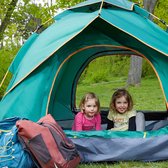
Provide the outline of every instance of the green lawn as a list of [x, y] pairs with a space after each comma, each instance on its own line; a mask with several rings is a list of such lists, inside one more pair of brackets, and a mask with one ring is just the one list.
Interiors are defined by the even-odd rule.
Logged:
[[126, 162], [110, 163], [102, 163], [86, 164], [81, 164], [77, 167], [80, 168], [168, 168], [168, 161], [152, 162], [135, 162], [129, 161], [131, 162]]
[[[156, 78], [153, 78], [149, 79], [142, 79], [141, 85], [139, 86], [133, 87], [129, 87], [127, 88], [128, 90], [131, 94], [133, 98], [134, 102], [134, 108], [137, 110], [151, 110], [155, 111], [160, 110], [165, 110], [166, 108], [165, 104], [164, 95], [160, 87], [160, 85], [157, 79]], [[109, 82], [105, 82], [92, 84], [82, 85], [78, 85], [77, 92], [77, 105], [78, 105], [81, 98], [86, 92], [90, 91], [95, 92], [98, 96], [100, 100], [101, 104], [101, 107], [108, 107], [112, 95], [115, 89], [120, 88], [126, 87], [126, 78], [121, 78], [113, 77], [111, 81]]]
[[[162, 110], [166, 110], [165, 102], [164, 99], [164, 95], [160, 87], [160, 85], [157, 79], [152, 78], [150, 79], [142, 79], [141, 85], [139, 86], [133, 87], [129, 87], [127, 88], [131, 94], [134, 100], [134, 109], [139, 110], [148, 110], [153, 111]], [[116, 88], [125, 87], [126, 85], [126, 79], [124, 78], [113, 78], [110, 82], [106, 82], [94, 84], [80, 85], [78, 85], [77, 92], [77, 104], [79, 104], [80, 99], [86, 92], [90, 91], [94, 92], [99, 96], [102, 108], [103, 107], [107, 107], [109, 106], [109, 102], [112, 94]], [[80, 163], [79, 168], [168, 168], [168, 161], [156, 162], [142, 162], [124, 161], [126, 162], [106, 163], [99, 163], [85, 164], [81, 164]]]

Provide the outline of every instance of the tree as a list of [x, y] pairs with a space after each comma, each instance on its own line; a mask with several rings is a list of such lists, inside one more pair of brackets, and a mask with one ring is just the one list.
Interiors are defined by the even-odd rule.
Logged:
[[144, 0], [143, 2], [144, 8], [150, 12], [150, 13], [154, 13], [154, 9], [156, 4], [158, 0]]
[[5, 16], [4, 17], [1, 21], [0, 30], [0, 42], [3, 38], [3, 36], [4, 32], [10, 21], [10, 19], [15, 8], [16, 4], [17, 4], [18, 0], [12, 0], [9, 5]]
[[7, 48], [11, 48], [11, 45], [16, 45], [19, 49], [21, 44], [22, 46], [22, 41], [24, 42], [30, 35], [41, 23], [45, 23], [56, 14], [57, 10], [61, 8], [67, 8], [76, 4], [77, 3], [81, 2], [83, 0], [71, 0], [73, 1], [65, 0], [50, 0], [46, 1], [30, 0], [0, 0], [0, 24], [1, 22], [0, 29], [0, 35], [1, 49], [3, 46], [3, 44], [5, 44]]
[[130, 63], [130, 67], [128, 75], [127, 85], [132, 85], [136, 86], [140, 85], [142, 72], [142, 58], [138, 56], [134, 55], [131, 55]]
[[[140, 84], [141, 83], [142, 67], [142, 58], [138, 56], [132, 55], [130, 61], [130, 67], [128, 75], [127, 85], [133, 85], [135, 86]], [[144, 8], [150, 12], [151, 13], [155, 12], [154, 11], [155, 6], [157, 2], [157, 0], [143, 0]]]

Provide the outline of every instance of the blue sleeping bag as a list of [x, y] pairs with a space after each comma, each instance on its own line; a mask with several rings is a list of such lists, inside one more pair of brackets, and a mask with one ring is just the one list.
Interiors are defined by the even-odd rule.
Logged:
[[35, 167], [34, 163], [31, 158], [29, 154], [25, 151], [23, 149], [18, 139], [17, 132], [17, 128], [15, 125], [16, 121], [20, 119], [21, 118], [15, 117], [11, 118], [10, 118], [0, 121], [0, 167], [11, 168], [33, 168]]

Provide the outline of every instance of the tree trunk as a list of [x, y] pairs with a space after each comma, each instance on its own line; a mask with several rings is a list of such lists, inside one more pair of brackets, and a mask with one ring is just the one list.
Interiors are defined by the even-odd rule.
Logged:
[[0, 26], [0, 41], [2, 41], [4, 32], [10, 21], [11, 16], [13, 12], [18, 1], [19, 0], [12, 0], [10, 4], [9, 3], [9, 7], [5, 16], [3, 20], [2, 21], [1, 25]]
[[[141, 81], [142, 67], [142, 58], [134, 55], [132, 55], [130, 61], [130, 67], [128, 75], [127, 85], [130, 86], [128, 85], [133, 85], [135, 86], [140, 85]], [[143, 1], [144, 5], [144, 8], [150, 12], [151, 13], [155, 12], [154, 11], [154, 10], [157, 0], [145, 0]]]
[[154, 10], [157, 0], [144, 0], [143, 3], [145, 9], [151, 13], [155, 12], [154, 11]]
[[141, 81], [142, 67], [142, 58], [138, 56], [134, 55], [131, 56], [130, 66], [130, 70], [128, 76], [127, 84], [129, 85], [133, 85], [137, 86], [140, 85]]

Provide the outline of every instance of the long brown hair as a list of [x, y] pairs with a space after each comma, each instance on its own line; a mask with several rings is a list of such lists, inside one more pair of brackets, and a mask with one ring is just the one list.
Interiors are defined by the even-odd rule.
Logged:
[[110, 110], [111, 111], [112, 111], [116, 112], [116, 108], [115, 105], [116, 99], [122, 97], [123, 95], [126, 99], [128, 103], [128, 109], [127, 110], [129, 111], [133, 109], [133, 101], [131, 96], [127, 90], [125, 89], [118, 89], [113, 93], [110, 103], [110, 108], [109, 106]]

